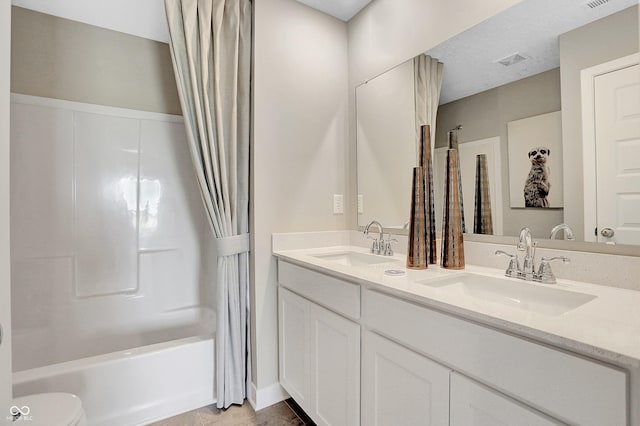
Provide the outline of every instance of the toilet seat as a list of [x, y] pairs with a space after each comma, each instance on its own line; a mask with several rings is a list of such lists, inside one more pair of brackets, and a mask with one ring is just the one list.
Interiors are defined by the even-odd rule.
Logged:
[[18, 407], [25, 417], [23, 422], [17, 422], [14, 424], [23, 424], [31, 426], [82, 426], [86, 423], [86, 419], [82, 405], [81, 400], [75, 395], [67, 393], [41, 393], [17, 398], [13, 400], [13, 406]]

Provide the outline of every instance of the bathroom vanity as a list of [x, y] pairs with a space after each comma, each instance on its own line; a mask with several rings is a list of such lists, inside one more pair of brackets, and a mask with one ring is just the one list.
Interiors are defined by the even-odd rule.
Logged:
[[[289, 250], [273, 250], [278, 260], [279, 359], [280, 383], [318, 425], [559, 425], [638, 425], [638, 367], [640, 363], [640, 317], [634, 307], [640, 304], [640, 292], [561, 280], [554, 287], [503, 277], [504, 271], [470, 265], [463, 271], [447, 271], [432, 265], [425, 271], [410, 271], [398, 278], [384, 273], [391, 269], [404, 269], [404, 255], [388, 257], [369, 254], [364, 247], [336, 246]], [[606, 317], [610, 313], [618, 313], [616, 321]]]

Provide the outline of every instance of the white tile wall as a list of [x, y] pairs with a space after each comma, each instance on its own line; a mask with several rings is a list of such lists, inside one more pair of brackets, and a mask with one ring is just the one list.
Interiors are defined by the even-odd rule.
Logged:
[[126, 292], [137, 291], [137, 217], [138, 201], [137, 193], [139, 153], [139, 120], [102, 114], [93, 114], [74, 112], [74, 156], [70, 165], [75, 169], [75, 200], [76, 296], [87, 297]]
[[12, 256], [17, 258], [72, 255], [73, 251], [73, 170], [72, 166], [73, 152], [73, 111], [36, 105], [12, 104], [11, 111], [11, 206]]
[[208, 256], [211, 236], [195, 179], [181, 119], [173, 116], [19, 95], [13, 95], [11, 115], [12, 301], [14, 337], [14, 371], [191, 335], [195, 333], [211, 333], [215, 328], [215, 319], [211, 313], [215, 268], [203, 264]]

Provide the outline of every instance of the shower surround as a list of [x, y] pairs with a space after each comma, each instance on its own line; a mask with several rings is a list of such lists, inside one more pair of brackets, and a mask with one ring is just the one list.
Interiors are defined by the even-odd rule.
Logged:
[[[214, 296], [215, 262], [206, 262], [205, 258], [212, 258], [210, 229], [207, 224], [190, 160], [182, 117], [13, 94], [11, 106], [11, 221], [13, 366], [19, 377], [25, 378], [25, 371], [77, 360], [85, 364], [84, 359], [131, 349], [198, 336], [212, 340], [215, 328]], [[67, 388], [62, 381], [56, 390], [90, 393], [102, 391], [85, 382], [80, 389]], [[210, 365], [202, 365], [202, 371], [211, 370]]]

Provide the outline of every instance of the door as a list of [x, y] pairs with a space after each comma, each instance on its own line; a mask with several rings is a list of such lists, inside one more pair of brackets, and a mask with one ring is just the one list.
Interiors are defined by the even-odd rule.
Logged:
[[451, 410], [450, 414], [451, 426], [543, 426], [562, 425], [563, 423], [554, 420], [532, 409], [470, 379], [458, 373], [451, 373]]
[[303, 409], [308, 410], [309, 406], [310, 381], [309, 340], [309, 302], [282, 287], [279, 287], [279, 365], [280, 383], [290, 395]]
[[602, 242], [610, 242], [622, 244], [640, 244], [640, 65], [636, 64], [628, 67], [596, 76], [594, 80], [596, 164], [597, 194], [597, 241]]
[[317, 305], [310, 303], [311, 309], [311, 352], [310, 357], [313, 375], [311, 396], [313, 400], [311, 416], [319, 426], [347, 426], [360, 424], [360, 326], [353, 322], [339, 315]]
[[366, 332], [364, 343], [364, 349], [362, 390], [363, 396], [362, 409], [363, 425], [380, 426], [414, 426], [423, 425], [444, 426], [449, 424], [449, 369], [374, 333]]
[[10, 306], [10, 237], [9, 210], [9, 138], [10, 78], [10, 39], [11, 5], [9, 0], [0, 0], [0, 328], [0, 424], [9, 423], [7, 417], [10, 413], [12, 394], [10, 321], [11, 317]]

